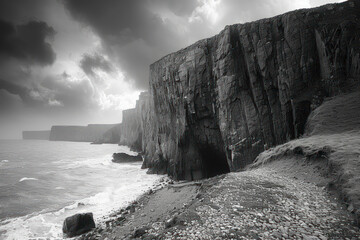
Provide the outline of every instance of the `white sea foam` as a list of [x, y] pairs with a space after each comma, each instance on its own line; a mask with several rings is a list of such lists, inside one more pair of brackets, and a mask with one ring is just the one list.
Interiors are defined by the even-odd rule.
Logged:
[[[92, 212], [96, 223], [98, 224], [107, 216], [116, 210], [124, 206], [135, 199], [150, 187], [161, 177], [157, 175], [149, 175], [145, 173], [147, 171], [138, 169], [138, 166], [132, 166], [133, 169], [129, 169], [128, 173], [131, 173], [131, 178], [127, 178], [125, 184], [119, 184], [115, 182], [104, 188], [103, 191], [89, 197], [77, 201], [72, 204], [55, 211], [44, 210], [40, 212], [31, 214], [24, 216], [6, 220], [0, 223], [0, 232], [6, 231], [3, 238], [7, 240], [14, 239], [20, 239], [43, 238], [58, 239], [63, 238], [62, 229], [62, 224], [65, 218], [78, 213], [87, 212]], [[116, 168], [119, 164], [112, 163], [111, 168]], [[63, 187], [56, 187], [56, 189], [60, 189]], [[23, 178], [28, 180], [31, 178]]]
[[19, 181], [19, 182], [28, 181], [36, 181], [39, 179], [35, 178], [31, 178], [25, 177], [23, 179], [22, 177]]
[[[60, 239], [63, 237], [62, 230], [62, 224], [65, 218], [77, 213], [88, 212], [92, 212], [97, 226], [107, 216], [116, 210], [133, 200], [151, 187], [160, 176], [156, 175], [147, 175], [145, 170], [140, 170], [140, 163], [132, 164], [118, 164], [111, 161], [112, 155], [107, 153], [118, 152], [124, 152], [134, 154], [130, 152], [128, 148], [120, 149], [116, 146], [110, 150], [101, 155], [97, 152], [93, 156], [91, 153], [93, 146], [89, 148], [90, 154], [78, 154], [78, 149], [82, 151], [88, 151], [88, 146], [84, 147], [75, 143], [74, 148], [68, 147], [63, 149], [70, 150], [59, 153], [51, 149], [50, 160], [48, 156], [45, 156], [44, 161], [34, 166], [40, 166], [40, 171], [36, 172], [33, 176], [40, 176], [44, 186], [37, 186], [37, 189], [47, 189], [50, 198], [59, 198], [65, 202], [59, 201], [61, 205], [49, 206], [47, 210], [38, 211], [28, 215], [4, 220], [0, 221], [0, 240], [21, 239]], [[25, 177], [26, 173], [19, 175], [20, 182], [32, 180], [38, 180], [29, 176]], [[59, 154], [59, 158], [51, 158], [55, 154]], [[37, 155], [31, 159], [42, 159]], [[27, 163], [30, 161], [20, 161], [20, 163]], [[24, 156], [28, 156], [28, 151], [26, 151]], [[41, 144], [41, 152], [44, 150]], [[30, 168], [34, 165], [28, 165]], [[21, 155], [16, 158], [20, 159]], [[27, 166], [23, 169], [28, 169]], [[29, 185], [30, 190], [32, 185]], [[74, 151], [74, 157], [72, 157]]]
[[8, 160], [1, 160], [2, 163], [8, 163], [10, 161]]

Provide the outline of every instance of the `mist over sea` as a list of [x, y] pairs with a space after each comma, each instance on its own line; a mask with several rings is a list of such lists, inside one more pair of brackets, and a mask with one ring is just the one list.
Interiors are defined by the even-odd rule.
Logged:
[[98, 145], [92, 145], [88, 143], [39, 141], [35, 140], [0, 140], [0, 239], [53, 238], [62, 238], [61, 226], [65, 217], [81, 212], [93, 212], [95, 221], [121, 207], [141, 194], [154, 184], [160, 177], [156, 175], [148, 175], [145, 170], [140, 169], [142, 163], [128, 163], [120, 164], [111, 162], [113, 152], [122, 152], [133, 154], [127, 147], [108, 144]]

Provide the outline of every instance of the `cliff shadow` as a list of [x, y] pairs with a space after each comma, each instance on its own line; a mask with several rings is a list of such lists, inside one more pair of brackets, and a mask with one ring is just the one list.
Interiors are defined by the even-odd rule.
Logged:
[[200, 152], [202, 159], [204, 176], [210, 178], [208, 177], [213, 177], [222, 174], [231, 172], [230, 171], [230, 170], [227, 160], [225, 152], [222, 152], [209, 145], [202, 145], [200, 148]]

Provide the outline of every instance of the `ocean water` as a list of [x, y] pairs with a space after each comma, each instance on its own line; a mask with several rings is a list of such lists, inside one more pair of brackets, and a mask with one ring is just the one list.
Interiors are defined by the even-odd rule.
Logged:
[[111, 162], [113, 152], [125, 152], [129, 154], [135, 154], [126, 147], [108, 144], [98, 145], [92, 145], [88, 143], [41, 141], [37, 140], [0, 140], [0, 239], [28, 239], [32, 238], [43, 239], [57, 239], [62, 238], [62, 222], [68, 216], [82, 212], [93, 212], [96, 222], [133, 200], [159, 180], [160, 176], [146, 174], [146, 170], [140, 170], [141, 163], [128, 163], [120, 164]]

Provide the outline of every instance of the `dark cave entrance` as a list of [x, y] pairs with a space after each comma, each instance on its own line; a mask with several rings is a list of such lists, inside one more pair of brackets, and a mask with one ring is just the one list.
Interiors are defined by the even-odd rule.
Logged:
[[214, 147], [208, 146], [203, 146], [200, 151], [202, 156], [204, 177], [208, 178], [211, 177], [230, 172], [230, 169], [228, 165], [227, 160], [225, 153], [217, 149], [214, 149]]
[[310, 115], [311, 109], [311, 102], [309, 101], [302, 101], [297, 104], [296, 105], [296, 117], [295, 124], [297, 132], [297, 135], [298, 137], [304, 134], [305, 130], [305, 128], [308, 116]]

